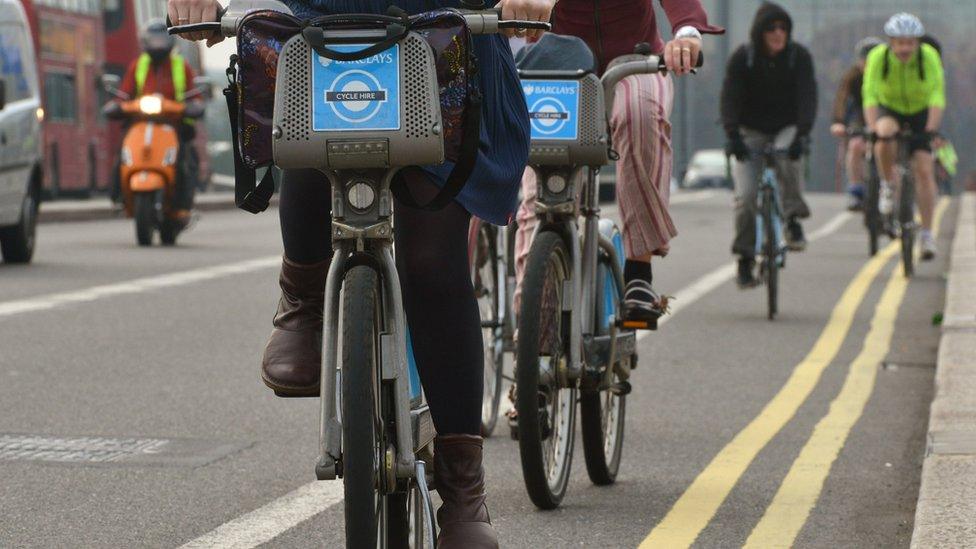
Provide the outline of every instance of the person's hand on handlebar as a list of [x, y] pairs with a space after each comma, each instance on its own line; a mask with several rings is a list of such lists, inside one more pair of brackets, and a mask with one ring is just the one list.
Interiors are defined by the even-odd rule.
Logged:
[[[556, 0], [501, 0], [495, 5], [502, 9], [502, 19], [509, 20], [549, 21]], [[533, 39], [542, 35], [545, 31], [537, 29], [508, 29], [503, 32], [508, 37], [515, 36]]]
[[667, 68], [669, 72], [677, 76], [690, 73], [697, 63], [701, 49], [702, 43], [700, 38], [692, 37], [685, 37], [681, 38], [675, 38], [666, 44], [663, 51], [663, 57]]
[[833, 123], [830, 127], [831, 134], [835, 137], [842, 138], [847, 135], [847, 129], [845, 125], [841, 123]]
[[[216, 0], [167, 0], [167, 9], [170, 25], [184, 25], [218, 21], [217, 15], [221, 7]], [[193, 40], [205, 40], [208, 47], [213, 45], [223, 40], [223, 36], [219, 34], [213, 34], [205, 32], [195, 32], [181, 35], [184, 39]]]

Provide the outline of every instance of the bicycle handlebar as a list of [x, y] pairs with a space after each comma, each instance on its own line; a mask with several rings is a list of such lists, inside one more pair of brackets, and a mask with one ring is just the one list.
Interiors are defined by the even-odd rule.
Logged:
[[[227, 37], [235, 37], [240, 19], [249, 12], [264, 9], [291, 14], [290, 10], [282, 3], [275, 0], [232, 0], [228, 6], [218, 11], [218, 21], [172, 26], [167, 18], [168, 33], [174, 35], [201, 32]], [[492, 34], [507, 29], [528, 29], [550, 31], [551, 23], [540, 21], [516, 20], [502, 20], [501, 8], [490, 8], [482, 10], [459, 10], [472, 34]]]
[[[626, 77], [637, 74], [667, 73], [667, 69], [663, 56], [649, 55], [648, 56], [620, 63], [612, 66], [605, 71], [601, 78], [601, 83], [604, 89], [604, 95], [606, 99], [606, 106], [608, 118], [612, 109], [616, 84]], [[700, 51], [694, 67], [699, 68], [703, 65], [704, 59], [703, 55]]]

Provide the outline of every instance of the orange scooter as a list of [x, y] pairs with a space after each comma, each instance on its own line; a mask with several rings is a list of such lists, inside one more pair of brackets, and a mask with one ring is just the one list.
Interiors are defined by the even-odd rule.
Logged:
[[[106, 116], [134, 121], [127, 129], [122, 145], [120, 169], [121, 192], [126, 216], [135, 219], [137, 243], [142, 246], [150, 246], [157, 227], [162, 245], [174, 245], [178, 235], [189, 223], [191, 211], [174, 207], [179, 142], [176, 128], [181, 119], [201, 117], [203, 113], [202, 105], [195, 103], [184, 103], [170, 100], [158, 95], [145, 95], [138, 98], [110, 104], [106, 108]], [[106, 87], [118, 96], [119, 92], [106, 83]]]

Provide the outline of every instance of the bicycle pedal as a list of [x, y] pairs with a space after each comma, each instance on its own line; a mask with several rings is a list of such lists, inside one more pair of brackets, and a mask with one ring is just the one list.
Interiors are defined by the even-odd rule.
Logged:
[[657, 330], [658, 326], [657, 318], [652, 320], [617, 320], [617, 326], [622, 329], [645, 330]]
[[610, 392], [617, 396], [624, 396], [628, 394], [632, 391], [632, 385], [627, 381], [622, 381], [612, 384], [609, 388]]

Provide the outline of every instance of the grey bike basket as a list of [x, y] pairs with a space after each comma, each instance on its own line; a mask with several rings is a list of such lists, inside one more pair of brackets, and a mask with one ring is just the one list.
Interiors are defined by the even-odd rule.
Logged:
[[312, 104], [312, 50], [300, 34], [289, 39], [283, 47], [278, 60], [273, 118], [273, 153], [275, 166], [285, 169], [331, 169], [382, 168], [440, 164], [445, 160], [440, 103], [433, 52], [425, 40], [412, 31], [400, 43], [401, 104], [400, 108], [401, 124], [399, 130], [375, 131], [313, 131]]
[[[608, 164], [608, 141], [603, 89], [598, 77], [591, 73], [578, 78], [580, 82], [579, 129], [578, 138], [574, 140], [532, 139], [530, 149], [529, 164], [537, 166], [572, 165], [601, 166]], [[531, 76], [532, 80], [543, 80], [547, 78]], [[554, 77], [565, 81], [566, 77]]]

